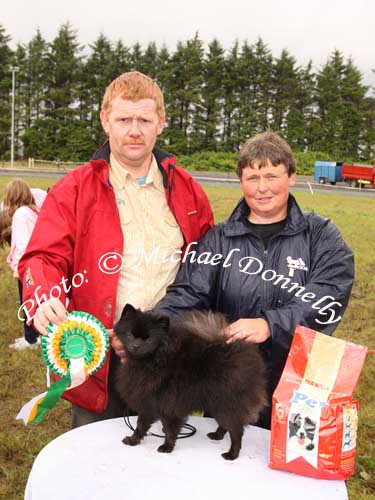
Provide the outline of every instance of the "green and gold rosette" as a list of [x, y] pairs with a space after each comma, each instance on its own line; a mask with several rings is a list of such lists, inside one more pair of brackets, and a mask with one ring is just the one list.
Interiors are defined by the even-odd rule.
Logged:
[[35, 397], [22, 408], [16, 418], [24, 420], [25, 424], [32, 422], [39, 422], [47, 411], [55, 405], [64, 392], [80, 385], [103, 365], [109, 346], [109, 339], [105, 328], [100, 321], [93, 316], [84, 312], [74, 311], [67, 314], [67, 321], [58, 325], [50, 324], [46, 327], [48, 334], [41, 337], [41, 348], [43, 360], [49, 369], [62, 378], [51, 386], [48, 391]]

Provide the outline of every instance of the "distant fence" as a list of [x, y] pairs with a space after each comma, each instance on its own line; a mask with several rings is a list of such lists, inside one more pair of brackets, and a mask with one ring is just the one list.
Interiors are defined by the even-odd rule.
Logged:
[[[47, 170], [68, 171], [84, 163], [84, 161], [74, 161], [52, 160], [47, 160], [32, 158], [27, 159], [14, 161], [13, 166], [14, 169], [26, 169]], [[12, 167], [10, 161], [0, 161], [0, 167], [8, 169]]]
[[45, 160], [32, 158], [28, 158], [28, 168], [34, 168], [38, 169], [43, 168], [49, 169], [54, 168], [58, 170], [70, 170], [74, 168], [83, 163], [82, 161], [78, 161], [74, 162], [72, 161], [50, 160]]

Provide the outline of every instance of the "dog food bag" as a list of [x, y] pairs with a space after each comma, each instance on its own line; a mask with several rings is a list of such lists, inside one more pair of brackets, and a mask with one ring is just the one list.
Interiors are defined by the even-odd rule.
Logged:
[[358, 413], [358, 402], [351, 400], [367, 353], [368, 348], [325, 335], [298, 325], [282, 376], [273, 396], [272, 411], [271, 436], [270, 467], [313, 477], [327, 479], [346, 479], [354, 472]]

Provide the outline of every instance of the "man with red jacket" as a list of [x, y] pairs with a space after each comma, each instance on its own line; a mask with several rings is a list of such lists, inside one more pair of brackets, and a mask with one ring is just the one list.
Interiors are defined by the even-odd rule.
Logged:
[[[116, 338], [111, 330], [126, 303], [144, 310], [152, 308], [163, 296], [168, 285], [172, 283], [178, 270], [180, 257], [188, 244], [198, 240], [213, 224], [212, 210], [202, 188], [184, 170], [177, 166], [173, 156], [155, 147], [156, 138], [162, 133], [165, 122], [164, 102], [162, 92], [154, 80], [138, 72], [129, 72], [118, 77], [107, 87], [103, 100], [100, 119], [108, 140], [91, 161], [68, 174], [51, 189], [45, 202], [26, 252], [19, 265], [18, 271], [25, 291], [24, 309], [28, 319], [41, 334], [46, 334], [46, 326], [51, 322], [58, 324], [65, 320], [67, 310], [85, 311], [97, 317], [110, 332], [112, 342], [116, 348]], [[111, 370], [116, 359], [113, 349], [102, 368], [83, 384], [66, 392], [63, 396], [72, 402], [72, 427], [88, 423], [122, 415], [122, 408], [112, 387]]]

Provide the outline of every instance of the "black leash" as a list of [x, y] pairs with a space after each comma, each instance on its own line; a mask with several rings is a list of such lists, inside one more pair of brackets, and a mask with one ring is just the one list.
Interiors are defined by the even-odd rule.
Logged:
[[[182, 428], [178, 435], [177, 434], [177, 439], [181, 439], [186, 438], [193, 436], [196, 432], [196, 428], [193, 426], [187, 423], [186, 423], [182, 425]], [[124, 421], [128, 428], [130, 429], [134, 432], [135, 430], [132, 425], [130, 421], [130, 417], [128, 411], [127, 413], [125, 409], [124, 414]], [[146, 434], [149, 435], [165, 439], [166, 436], [157, 434], [151, 432]], [[182, 429], [185, 429], [185, 431], [182, 431]]]

